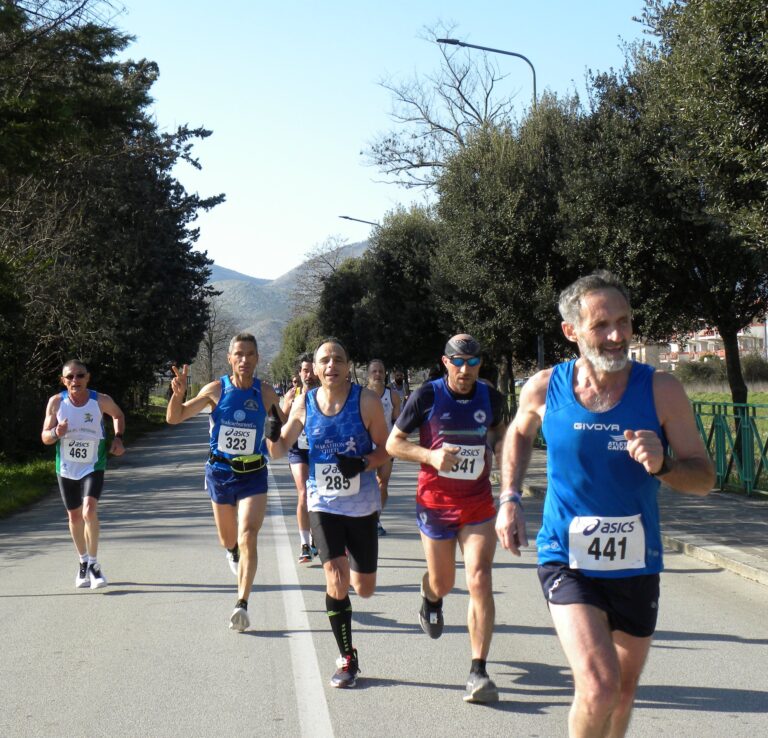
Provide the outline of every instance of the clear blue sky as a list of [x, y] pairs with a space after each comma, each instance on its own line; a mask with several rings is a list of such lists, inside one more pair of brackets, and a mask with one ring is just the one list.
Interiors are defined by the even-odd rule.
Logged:
[[[384, 78], [402, 81], [437, 71], [441, 56], [435, 45], [422, 39], [424, 28], [440, 22], [456, 24], [453, 35], [470, 43], [524, 53], [535, 65], [539, 91], [584, 92], [585, 71], [622, 67], [624, 56], [621, 44], [642, 37], [642, 26], [631, 19], [640, 14], [644, 0], [392, 0], [388, 3], [344, 0], [330, 2], [239, 0], [123, 0], [126, 11], [112, 20], [117, 27], [137, 37], [126, 56], [156, 60], [161, 76], [153, 89], [157, 122], [163, 131], [185, 123], [212, 129], [213, 135], [195, 148], [203, 171], [180, 166], [175, 173], [189, 191], [207, 195], [225, 192], [228, 201], [199, 219], [200, 245], [217, 264], [258, 277], [274, 279], [300, 263], [309, 249], [335, 234], [353, 243], [369, 236], [369, 226], [338, 219], [341, 213], [376, 222], [397, 205], [424, 198], [416, 192], [376, 181], [382, 178], [375, 168], [365, 166], [360, 153], [377, 134], [391, 129], [391, 94], [377, 84]], [[523, 60], [495, 55], [511, 94], [526, 107], [532, 95], [530, 70]]]

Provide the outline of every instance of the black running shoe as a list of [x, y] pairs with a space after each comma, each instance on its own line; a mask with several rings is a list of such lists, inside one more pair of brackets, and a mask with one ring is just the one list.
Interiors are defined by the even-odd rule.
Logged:
[[466, 692], [463, 698], [465, 702], [478, 703], [489, 703], [498, 701], [499, 697], [497, 688], [495, 684], [485, 672], [481, 673], [471, 672], [468, 678], [466, 688]]
[[444, 626], [444, 621], [442, 609], [442, 599], [435, 603], [430, 602], [423, 594], [422, 589], [422, 604], [419, 613], [419, 619], [422, 630], [432, 639], [438, 639], [442, 634]]
[[96, 589], [106, 587], [108, 583], [106, 578], [98, 563], [93, 563], [88, 566], [88, 573], [90, 581], [90, 585], [91, 589]]
[[357, 676], [360, 672], [357, 652], [354, 648], [352, 654], [348, 654], [341, 656], [337, 659], [337, 669], [331, 679], [331, 686], [337, 688], [352, 688], [356, 686], [356, 680]]
[[312, 553], [308, 544], [302, 544], [300, 552], [298, 559], [298, 563], [310, 563], [312, 560]]

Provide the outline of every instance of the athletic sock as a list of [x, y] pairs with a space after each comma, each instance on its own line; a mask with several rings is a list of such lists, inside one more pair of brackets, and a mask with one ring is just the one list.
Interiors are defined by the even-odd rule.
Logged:
[[81, 564], [83, 563], [87, 563], [90, 557], [86, 554], [79, 555], [79, 560]]
[[241, 599], [239, 599], [236, 603], [236, 609], [241, 608], [247, 611], [248, 604], [247, 600]]
[[471, 673], [475, 673], [483, 675], [487, 674], [486, 669], [486, 660], [482, 659], [472, 659], [471, 666]]
[[352, 609], [350, 599], [348, 595], [342, 600], [335, 599], [326, 593], [326, 607], [332, 630], [338, 645], [339, 650], [342, 655], [352, 654], [353, 650], [352, 645]]
[[310, 535], [311, 535], [309, 530], [300, 530], [300, 537], [302, 545], [310, 545]]
[[226, 549], [235, 559], [235, 560], [239, 559], [239, 544], [236, 543], [234, 547], [230, 548]]
[[87, 559], [89, 567], [91, 566], [95, 566], [97, 563], [97, 558], [93, 556], [88, 555]]

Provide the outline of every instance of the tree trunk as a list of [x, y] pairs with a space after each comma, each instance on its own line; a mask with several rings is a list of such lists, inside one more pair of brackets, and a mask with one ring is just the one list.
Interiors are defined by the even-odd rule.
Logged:
[[718, 330], [723, 340], [725, 353], [725, 358], [727, 377], [732, 397], [733, 403], [746, 403], [748, 396], [748, 390], [742, 374], [737, 337], [737, 330], [726, 329], [718, 325]]

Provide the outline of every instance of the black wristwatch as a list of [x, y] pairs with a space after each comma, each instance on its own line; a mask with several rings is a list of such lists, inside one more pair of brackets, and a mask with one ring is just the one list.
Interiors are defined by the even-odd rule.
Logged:
[[662, 464], [660, 468], [657, 472], [652, 475], [656, 477], [660, 477], [670, 472], [672, 468], [669, 463], [669, 458], [665, 453]]

